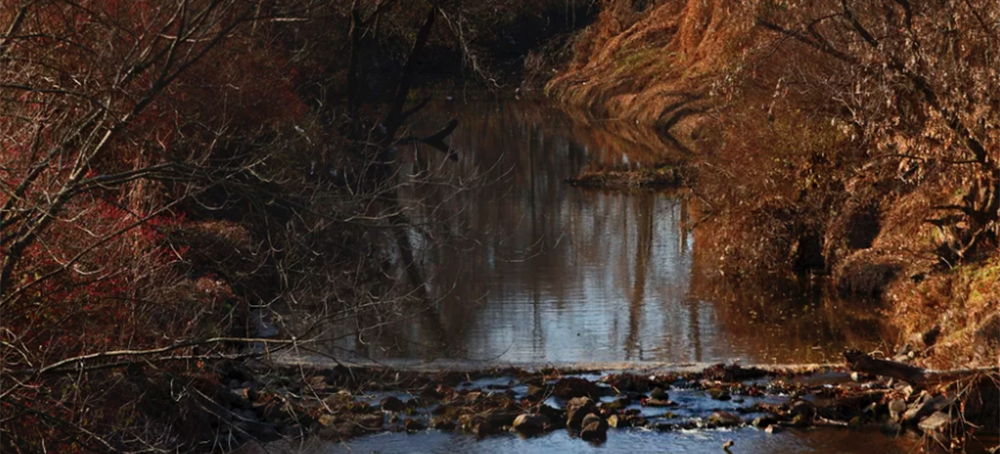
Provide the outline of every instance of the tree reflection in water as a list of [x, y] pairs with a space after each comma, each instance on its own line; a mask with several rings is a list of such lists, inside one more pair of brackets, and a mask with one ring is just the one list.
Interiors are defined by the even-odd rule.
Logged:
[[611, 122], [582, 123], [541, 102], [482, 103], [440, 105], [423, 119], [432, 126], [454, 116], [462, 121], [450, 144], [461, 156], [459, 163], [440, 164], [432, 151], [417, 151], [404, 173], [441, 165], [451, 179], [440, 184], [409, 187], [404, 194], [414, 220], [446, 218], [445, 223], [422, 225], [423, 235], [414, 235], [415, 244], [423, 245], [420, 260], [436, 303], [401, 322], [365, 335], [365, 345], [348, 339], [340, 346], [374, 358], [451, 358], [523, 363], [621, 361], [787, 363], [835, 361], [844, 345], [871, 347], [879, 329], [870, 307], [856, 313], [844, 303], [823, 297], [822, 292], [774, 282], [766, 286], [733, 288], [699, 262], [698, 237], [712, 234], [708, 222], [689, 235], [690, 218], [697, 218], [697, 205], [687, 192], [610, 192], [575, 189], [564, 181], [585, 169], [633, 167], [676, 162], [684, 157], [662, 143], [657, 135]]

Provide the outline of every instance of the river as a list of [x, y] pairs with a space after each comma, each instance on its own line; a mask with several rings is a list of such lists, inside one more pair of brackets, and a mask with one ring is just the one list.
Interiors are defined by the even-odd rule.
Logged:
[[[362, 357], [385, 361], [436, 358], [516, 364], [627, 362], [782, 364], [839, 362], [844, 347], [876, 348], [880, 334], [875, 310], [826, 297], [817, 288], [780, 286], [752, 289], [726, 289], [717, 271], [701, 264], [698, 237], [712, 233], [693, 229], [698, 200], [686, 191], [607, 191], [578, 189], [565, 182], [582, 170], [633, 167], [680, 158], [650, 136], [643, 142], [621, 139], [599, 124], [582, 124], [545, 102], [453, 102], [425, 114], [417, 128], [429, 131], [455, 117], [461, 121], [450, 142], [461, 159], [442, 163], [452, 177], [447, 184], [415, 186], [408, 194], [412, 217], [424, 226], [425, 235], [413, 235], [415, 243], [423, 245], [420, 266], [436, 304], [400, 322], [347, 339], [336, 347]], [[413, 174], [412, 158], [402, 171]], [[446, 222], [430, 226], [431, 220], [444, 217]]]
[[[851, 304], [825, 294], [817, 285], [729, 288], [707, 261], [698, 239], [711, 234], [711, 223], [695, 226], [700, 202], [689, 190], [608, 191], [579, 189], [565, 182], [585, 169], [634, 168], [684, 159], [684, 153], [673, 151], [654, 134], [614, 122], [578, 121], [543, 101], [455, 101], [435, 103], [414, 130], [429, 133], [455, 117], [461, 122], [449, 141], [460, 159], [456, 162], [431, 157], [436, 150], [404, 151], [402, 171], [413, 175], [429, 167], [448, 177], [413, 185], [403, 195], [411, 217], [422, 229], [411, 235], [422, 275], [429, 280], [427, 292], [436, 302], [395, 322], [339, 340], [331, 353], [396, 365], [414, 365], [439, 360], [486, 365], [667, 364], [685, 365], [706, 363], [779, 364], [838, 362], [845, 346], [874, 350], [885, 333], [879, 328], [877, 311], [863, 303]], [[909, 452], [915, 443], [912, 437], [889, 437], [880, 433], [825, 429], [769, 435], [753, 428], [662, 433], [637, 430], [615, 430], [604, 445], [589, 445], [561, 431], [527, 441], [512, 435], [482, 439], [430, 430], [418, 434], [384, 433], [320, 448], [321, 452], [424, 452], [433, 453], [512, 452], [719, 452], [725, 439], [735, 439], [734, 452]], [[332, 328], [346, 333], [359, 324], [349, 321]]]

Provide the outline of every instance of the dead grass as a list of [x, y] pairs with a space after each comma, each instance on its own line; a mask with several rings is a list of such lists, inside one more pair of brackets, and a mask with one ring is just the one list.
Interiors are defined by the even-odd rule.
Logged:
[[[879, 297], [888, 304], [887, 314], [900, 329], [899, 343], [938, 324], [942, 330], [938, 344], [921, 352], [929, 366], [950, 367], [995, 363], [1000, 351], [1000, 268], [996, 251], [965, 258], [957, 269], [947, 252], [963, 242], [959, 228], [941, 228], [932, 221], [944, 215], [933, 207], [960, 204], [969, 167], [943, 165], [933, 160], [911, 160], [880, 151], [863, 140], [828, 95], [837, 88], [808, 86], [817, 80], [854, 85], [841, 64], [804, 46], [772, 44], [753, 26], [753, 4], [737, 5], [732, 2], [673, 0], [636, 13], [626, 1], [609, 1], [598, 19], [580, 38], [570, 70], [552, 79], [546, 87], [551, 96], [633, 129], [635, 124], [647, 125], [687, 158], [685, 165], [698, 171], [694, 192], [702, 199], [712, 234], [697, 240], [707, 243], [708, 259], [729, 277], [745, 278], [807, 268], [831, 274], [847, 297]], [[645, 160], [656, 160], [656, 144], [645, 152]], [[820, 262], [808, 260], [818, 243]], [[847, 74], [842, 81], [828, 74]]]
[[919, 282], [915, 282], [911, 279], [900, 281], [890, 290], [892, 299], [896, 302], [890, 315], [901, 328], [901, 336], [907, 339], [936, 325], [941, 328], [940, 340], [922, 352], [925, 356], [924, 360], [930, 367], [941, 368], [995, 366], [1000, 358], [1000, 258], [995, 257], [984, 262], [962, 266], [945, 272], [934, 274]]

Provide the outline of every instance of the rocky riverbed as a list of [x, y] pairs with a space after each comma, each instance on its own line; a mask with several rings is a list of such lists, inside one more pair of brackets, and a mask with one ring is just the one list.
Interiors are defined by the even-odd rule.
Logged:
[[427, 430], [464, 433], [480, 439], [511, 432], [527, 437], [543, 436], [553, 431], [564, 430], [581, 443], [601, 444], [626, 428], [660, 431], [696, 430], [753, 426], [770, 434], [793, 428], [828, 426], [849, 430], [878, 429], [891, 436], [910, 431], [924, 434], [926, 443], [947, 451], [965, 447], [971, 427], [957, 415], [965, 406], [961, 397], [929, 389], [921, 390], [903, 382], [828, 368], [774, 371], [750, 367], [716, 365], [697, 372], [677, 373], [629, 372], [604, 373], [600, 371], [541, 369], [501, 369], [472, 372], [413, 372], [376, 368], [350, 368], [312, 369], [297, 367], [269, 368], [228, 364], [218, 369], [225, 383], [231, 385], [219, 390], [219, 400], [230, 411], [233, 437], [269, 442], [308, 437], [331, 441], [345, 441], [358, 436], [381, 432], [421, 432]]

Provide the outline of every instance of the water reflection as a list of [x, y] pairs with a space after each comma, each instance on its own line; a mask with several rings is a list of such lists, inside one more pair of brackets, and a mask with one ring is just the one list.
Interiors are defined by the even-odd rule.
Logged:
[[346, 446], [328, 445], [315, 449], [315, 453], [425, 453], [549, 453], [553, 452], [602, 453], [668, 452], [675, 453], [722, 453], [720, 446], [727, 440], [736, 439], [734, 450], [743, 453], [869, 453], [902, 454], [914, 452], [921, 446], [913, 436], [892, 438], [877, 432], [836, 430], [789, 431], [778, 435], [769, 435], [754, 429], [660, 433], [653, 431], [622, 430], [614, 432], [605, 444], [592, 445], [569, 436], [566, 431], [557, 431], [539, 438], [521, 439], [513, 435], [486, 438], [478, 441], [471, 436], [430, 431], [412, 435], [402, 433], [380, 434], [353, 440]]
[[[503, 104], [487, 103], [446, 104], [423, 118], [427, 132], [455, 117], [463, 121], [450, 140], [462, 160], [442, 166], [452, 177], [449, 184], [417, 184], [404, 194], [413, 219], [422, 224], [422, 233], [412, 237], [421, 250], [422, 273], [430, 278], [429, 293], [440, 302], [401, 322], [344, 342], [340, 347], [374, 358], [451, 358], [520, 362], [635, 361], [708, 362], [739, 360], [756, 363], [817, 362], [837, 353], [847, 342], [868, 344], [873, 323], [841, 315], [814, 292], [777, 294], [771, 289], [735, 290], [721, 287], [713, 272], [698, 265], [696, 236], [687, 232], [692, 203], [686, 193], [580, 191], [563, 182], [585, 168], [636, 167], [679, 159], [652, 135], [638, 135], [615, 142], [614, 133], [594, 125], [575, 122], [553, 107], [525, 102]], [[433, 151], [420, 150], [402, 170], [410, 175], [439, 164]]]

